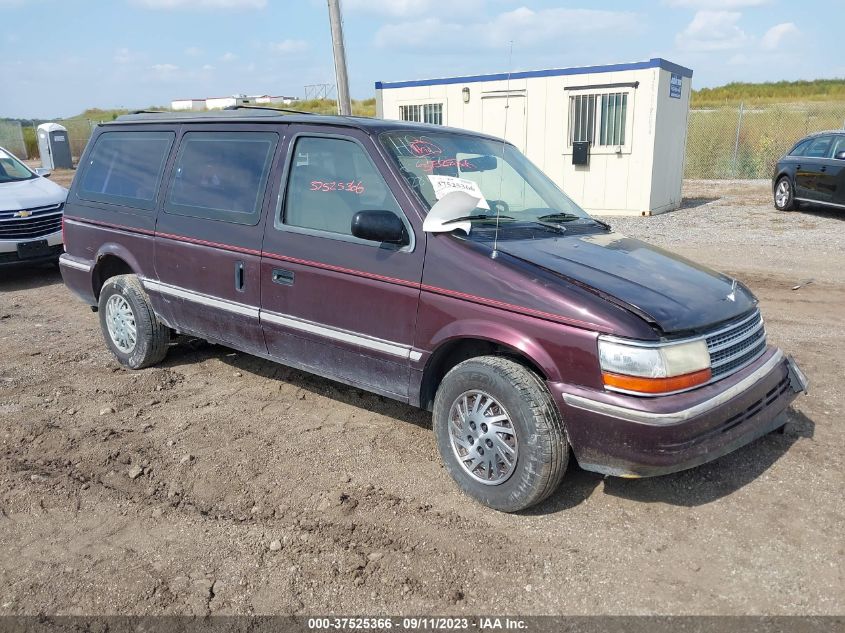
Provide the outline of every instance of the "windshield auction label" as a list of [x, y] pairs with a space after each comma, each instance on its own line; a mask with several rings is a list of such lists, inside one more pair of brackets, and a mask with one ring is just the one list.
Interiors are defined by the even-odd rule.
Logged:
[[477, 183], [473, 181], [456, 177], [439, 175], [427, 175], [433, 187], [435, 195], [438, 200], [442, 199], [446, 195], [454, 191], [461, 191], [479, 199], [476, 207], [486, 209], [490, 208]]

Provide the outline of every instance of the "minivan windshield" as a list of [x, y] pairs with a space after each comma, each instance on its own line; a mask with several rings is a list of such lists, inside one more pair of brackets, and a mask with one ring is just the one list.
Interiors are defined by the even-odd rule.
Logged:
[[540, 170], [512, 145], [498, 141], [470, 135], [437, 131], [423, 134], [417, 130], [387, 132], [380, 135], [381, 142], [396, 163], [403, 177], [430, 209], [445, 194], [455, 190], [466, 191], [480, 198], [477, 208], [466, 216], [473, 223], [495, 222], [497, 214], [502, 227], [512, 224], [526, 222], [554, 229], [573, 222], [602, 224], [592, 218], [568, 197]]
[[5, 183], [29, 180], [37, 176], [15, 157], [0, 147], [0, 184]]

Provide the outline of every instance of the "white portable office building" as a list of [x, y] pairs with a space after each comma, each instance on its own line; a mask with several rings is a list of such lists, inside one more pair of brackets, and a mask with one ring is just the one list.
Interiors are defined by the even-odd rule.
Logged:
[[680, 206], [692, 71], [659, 57], [643, 62], [420, 80], [376, 83], [377, 116], [381, 118], [425, 122], [472, 130], [506, 138], [523, 152], [580, 205], [590, 212], [608, 215], [652, 215], [676, 209]]

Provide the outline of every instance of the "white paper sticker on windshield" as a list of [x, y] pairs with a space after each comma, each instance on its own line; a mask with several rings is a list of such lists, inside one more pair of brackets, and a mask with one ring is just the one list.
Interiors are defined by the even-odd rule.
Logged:
[[442, 199], [445, 195], [454, 191], [461, 191], [479, 199], [476, 207], [488, 210], [490, 209], [489, 205], [483, 195], [477, 183], [471, 180], [449, 176], [439, 175], [429, 175], [428, 177], [433, 187], [435, 195], [438, 200]]

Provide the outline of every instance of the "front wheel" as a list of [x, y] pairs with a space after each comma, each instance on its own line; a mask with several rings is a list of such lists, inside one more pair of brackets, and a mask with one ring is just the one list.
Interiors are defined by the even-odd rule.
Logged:
[[436, 394], [433, 412], [433, 424], [438, 446], [445, 468], [464, 492], [485, 505], [501, 511], [514, 512], [530, 507], [548, 497], [559, 485], [568, 464], [569, 449], [560, 415], [542, 379], [529, 369], [510, 359], [496, 356], [485, 356], [464, 361], [452, 369], [444, 378]]
[[166, 355], [170, 339], [170, 329], [157, 319], [144, 289], [136, 275], [120, 275], [108, 279], [101, 289], [98, 310], [101, 327], [106, 344], [117, 360], [126, 367], [133, 369], [139, 369], [153, 365], [161, 361]]
[[797, 208], [797, 204], [794, 198], [794, 192], [790, 178], [787, 176], [782, 176], [777, 182], [774, 193], [774, 200], [775, 208], [781, 211], [789, 211]]

